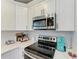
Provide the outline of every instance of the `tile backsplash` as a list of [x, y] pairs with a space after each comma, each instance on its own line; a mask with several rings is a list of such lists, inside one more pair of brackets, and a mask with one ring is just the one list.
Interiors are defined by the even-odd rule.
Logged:
[[[60, 32], [49, 30], [38, 30], [34, 31], [26, 31], [22, 32], [27, 34], [28, 32], [29, 39], [31, 39], [35, 38], [35, 41], [39, 35], [43, 35], [54, 36], [64, 36], [65, 40], [65, 44], [67, 48], [70, 48], [72, 44], [72, 40], [74, 39], [73, 36], [74, 32], [69, 32], [65, 31], [67, 32], [63, 31], [64, 32], [60, 31]], [[8, 32], [3, 31], [5, 32], [1, 32], [1, 39], [2, 43], [3, 43], [8, 40], [16, 40], [16, 32], [12, 31], [6, 31]]]
[[65, 44], [67, 48], [71, 48], [72, 46], [73, 34], [75, 32], [66, 32], [68, 31], [64, 32], [66, 31], [61, 32], [63, 31], [58, 32], [50, 30], [39, 30], [37, 31], [33, 31], [29, 32], [29, 38], [32, 39], [34, 37], [38, 37], [40, 35], [44, 35], [53, 36], [57, 36], [55, 37], [59, 36], [63, 36], [65, 39]]

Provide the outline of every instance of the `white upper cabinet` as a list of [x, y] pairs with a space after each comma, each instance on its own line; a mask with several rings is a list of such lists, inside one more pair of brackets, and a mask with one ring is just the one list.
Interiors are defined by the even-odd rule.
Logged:
[[14, 22], [16, 21], [15, 18], [15, 4], [7, 0], [2, 0], [1, 3], [1, 29], [2, 31], [9, 30], [15, 30], [16, 23]]
[[[30, 5], [30, 7], [26, 7], [26, 5], [27, 4], [22, 4], [18, 2], [19, 3], [15, 3], [17, 4], [11, 2], [7, 0], [2, 0], [1, 3], [2, 1], [1, 8], [1, 30], [32, 30], [33, 19], [31, 18], [38, 16], [46, 15], [51, 16], [49, 17], [55, 16], [55, 12], [56, 14], [56, 31], [74, 31], [74, 26], [75, 24], [74, 23], [76, 19], [75, 18], [75, 0], [44, 0], [40, 2], [36, 3], [33, 5], [32, 6], [30, 2], [31, 7]], [[24, 5], [25, 7], [23, 7]]]
[[[17, 4], [15, 1], [5, 0], [0, 1], [2, 2], [1, 7], [1, 30], [4, 31], [9, 31], [22, 30], [26, 30], [27, 28], [27, 9], [25, 5], [26, 4], [22, 4], [18, 2]], [[21, 7], [21, 5], [22, 5], [22, 6]], [[24, 6], [25, 6], [25, 7], [24, 8]]]
[[28, 30], [32, 30], [33, 19], [32, 18], [36, 16], [35, 13], [35, 8], [33, 7], [29, 7], [31, 8], [28, 8], [27, 12], [28, 16], [27, 14], [28, 19], [27, 21], [28, 23], [27, 22]]
[[43, 1], [33, 6], [34, 10], [35, 17], [38, 16], [46, 15], [48, 12], [48, 10], [47, 1]]
[[25, 7], [16, 5], [16, 30], [26, 30], [27, 28], [27, 8]]
[[56, 7], [56, 0], [48, 0], [47, 4], [48, 3], [47, 7], [48, 5], [48, 13], [50, 17], [55, 16], [56, 10], [55, 11]]
[[57, 25], [57, 29], [56, 27], [57, 31], [74, 31], [74, 23], [76, 19], [73, 17], [75, 17], [74, 13], [75, 7], [74, 9], [75, 3], [74, 5], [75, 1], [73, 0], [56, 0], [56, 12], [57, 18], [56, 16]]
[[[75, 22], [75, 15], [74, 15], [75, 13], [74, 13], [75, 8], [74, 7], [75, 4], [74, 4], [75, 2], [74, 0], [46, 0], [39, 3], [31, 7], [30, 7], [31, 9], [29, 9], [29, 11], [30, 13], [29, 13], [29, 17], [31, 18], [29, 20], [31, 20], [31, 27], [30, 28], [32, 28], [32, 22], [33, 22], [32, 18], [37, 16], [45, 15], [45, 14], [49, 15], [51, 17], [53, 16], [55, 17], [55, 13], [56, 13], [56, 31], [74, 31], [74, 25], [76, 25], [74, 23]], [[29, 22], [30, 23], [30, 21]], [[30, 12], [31, 11], [31, 12]]]
[[35, 16], [36, 16], [49, 15], [51, 17], [56, 14], [54, 13], [56, 12], [55, 9], [56, 5], [55, 7], [56, 3], [56, 1], [54, 0], [45, 0], [43, 1], [38, 3], [31, 7], [34, 7], [35, 11], [34, 12]]

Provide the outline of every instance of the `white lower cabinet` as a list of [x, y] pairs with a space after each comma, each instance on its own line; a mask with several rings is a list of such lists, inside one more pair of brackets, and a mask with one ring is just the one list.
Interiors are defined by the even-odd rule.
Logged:
[[5, 53], [1, 55], [1, 59], [24, 59], [24, 55], [23, 50], [22, 48], [17, 48], [15, 49], [14, 49]]
[[1, 59], [19, 59], [19, 52], [18, 54], [19, 50], [20, 49], [15, 49], [10, 51], [9, 51], [1, 55]]
[[17, 59], [24, 59], [24, 48], [19, 48], [19, 58]]

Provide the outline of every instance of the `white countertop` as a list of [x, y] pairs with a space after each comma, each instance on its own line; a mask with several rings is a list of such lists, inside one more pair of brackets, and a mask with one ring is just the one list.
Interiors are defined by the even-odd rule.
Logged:
[[[29, 40], [25, 42], [20, 43], [22, 42], [17, 42], [13, 44], [9, 45], [3, 45], [2, 43], [1, 48], [1, 54], [7, 53], [8, 52], [12, 50], [20, 47], [20, 48], [24, 48], [36, 42], [33, 40]], [[54, 59], [72, 59], [68, 54], [68, 50], [65, 52], [61, 52], [57, 50], [56, 51], [54, 57]]]
[[8, 45], [2, 44], [1, 45], [1, 54], [3, 54], [14, 49], [19, 48], [19, 47], [24, 48], [34, 43], [36, 41], [32, 40], [29, 40], [25, 42], [17, 42], [13, 44]]

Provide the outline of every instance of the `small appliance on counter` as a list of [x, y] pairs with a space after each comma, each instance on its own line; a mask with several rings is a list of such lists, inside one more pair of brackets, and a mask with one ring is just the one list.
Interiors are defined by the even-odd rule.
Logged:
[[8, 40], [4, 43], [7, 45], [14, 44], [16, 42], [13, 40]]
[[16, 33], [16, 41], [24, 42], [28, 40], [28, 34], [20, 33]]
[[57, 39], [57, 50], [62, 51], [62, 52], [66, 51], [65, 42], [64, 41], [64, 37], [62, 36], [58, 36]]

